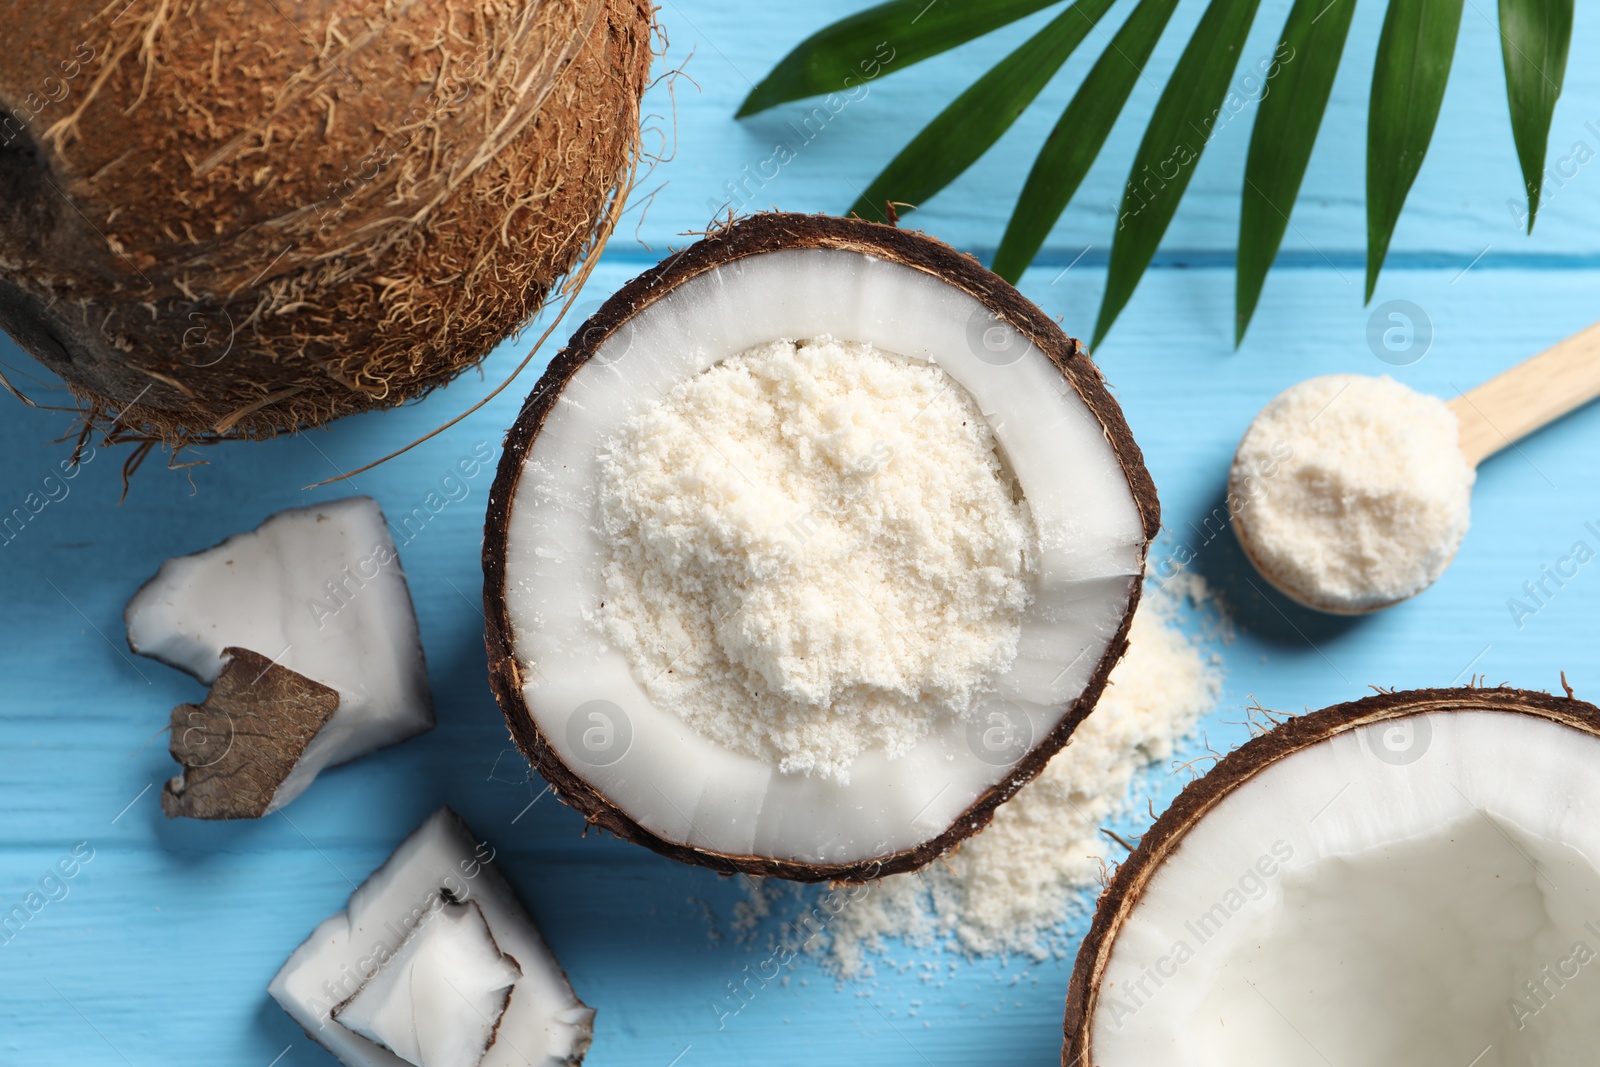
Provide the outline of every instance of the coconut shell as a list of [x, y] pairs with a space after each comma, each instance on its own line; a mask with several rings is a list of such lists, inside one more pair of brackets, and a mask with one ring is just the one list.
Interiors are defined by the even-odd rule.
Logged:
[[1383, 693], [1298, 716], [1247, 742], [1220, 761], [1211, 771], [1190, 783], [1145, 834], [1138, 847], [1122, 863], [1100, 897], [1094, 919], [1077, 957], [1065, 1005], [1063, 1067], [1081, 1067], [1093, 1063], [1092, 1030], [1100, 985], [1121, 928], [1164, 861], [1182, 847], [1187, 834], [1236, 789], [1275, 763], [1338, 735], [1381, 722], [1434, 712], [1493, 711], [1533, 716], [1600, 737], [1600, 708], [1572, 697], [1508, 688], [1443, 688]]
[[253, 651], [231, 647], [224, 650], [226, 662], [202, 705], [183, 704], [174, 708], [171, 719], [170, 755], [184, 768], [180, 776], [167, 781], [160, 800], [166, 816], [214, 819], [257, 818], [265, 814], [280, 784], [286, 779], [311, 741], [335, 713], [341, 700], [337, 691], [281, 666]]
[[266, 9], [243, 0], [162, 0], [109, 4], [54, 0], [14, 7], [0, 59], [0, 326], [67, 383], [93, 422], [126, 438], [188, 443], [228, 436], [262, 437], [417, 397], [477, 362], [537, 310], [555, 282], [606, 234], [638, 144], [639, 104], [652, 54], [648, 0], [439, 0], [433, 3], [322, 0]]
[[911, 849], [862, 862], [817, 866], [773, 857], [725, 854], [664, 840], [615, 807], [551, 749], [525, 704], [505, 592], [505, 563], [511, 505], [528, 451], [568, 381], [614, 332], [679, 285], [743, 257], [781, 250], [828, 249], [855, 251], [933, 275], [976, 298], [1045, 353], [1097, 418], [1123, 469], [1140, 514], [1147, 543], [1160, 527], [1157, 492], [1121, 411], [1083, 345], [1005, 281], [974, 259], [925, 234], [861, 220], [815, 215], [772, 213], [751, 216], [707, 235], [628, 283], [579, 328], [533, 389], [508, 435], [489, 500], [484, 547], [486, 639], [491, 685], [517, 745], [561, 799], [598, 827], [672, 858], [722, 871], [807, 881], [860, 882], [921, 868], [987, 825], [998, 806], [1038, 775], [1097, 703], [1112, 668], [1126, 650], [1128, 630], [1140, 596], [1137, 582], [1118, 630], [1084, 690], [1052, 730], [942, 834]]

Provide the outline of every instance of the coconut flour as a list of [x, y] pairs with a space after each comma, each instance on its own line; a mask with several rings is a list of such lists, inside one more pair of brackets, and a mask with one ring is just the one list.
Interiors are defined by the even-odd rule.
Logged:
[[1274, 582], [1305, 602], [1334, 611], [1361, 612], [1407, 598], [1432, 584], [1450, 563], [1467, 529], [1474, 471], [1460, 451], [1458, 420], [1443, 401], [1414, 391], [1388, 377], [1333, 375], [1306, 380], [1276, 397], [1255, 419], [1237, 449], [1231, 481], [1237, 495], [1235, 528], [1250, 557]]
[[[870, 955], [888, 949], [887, 938], [900, 938], [917, 945], [949, 944], [969, 956], [1018, 953], [1042, 959], [1072, 946], [1064, 924], [1087, 907], [1081, 890], [1097, 883], [1106, 862], [1123, 850], [1099, 830], [1136, 807], [1129, 790], [1136, 775], [1153, 763], [1169, 759], [1200, 718], [1217, 705], [1222, 675], [1215, 656], [1179, 627], [1183, 602], [1199, 608], [1210, 600], [1200, 577], [1182, 571], [1164, 582], [1150, 580], [1131, 627], [1129, 650], [1114, 670], [1095, 711], [1074, 731], [1070, 742], [1034, 781], [997, 809], [993, 823], [954, 852], [919, 872], [889, 877], [849, 891], [847, 905], [833, 910], [826, 922], [792, 923], [794, 939], [813, 951], [826, 947], [831, 968], [846, 978], [871, 973]], [[793, 891], [772, 880], [747, 883], [749, 898], [736, 909], [734, 929], [751, 935], [766, 916], [784, 913], [783, 897]], [[798, 890], [802, 909], [809, 904], [808, 890]]]
[[998, 458], [989, 425], [968, 393], [934, 365], [826, 337], [807, 341], [776, 341], [732, 357], [683, 382], [624, 426], [599, 464], [598, 527], [608, 550], [600, 622], [652, 699], [719, 744], [770, 762], [781, 770], [847, 780], [851, 759], [870, 749], [901, 755], [928, 732], [933, 717], [961, 715], [1016, 658], [1022, 614], [1030, 603], [1035, 533], [1030, 515]]

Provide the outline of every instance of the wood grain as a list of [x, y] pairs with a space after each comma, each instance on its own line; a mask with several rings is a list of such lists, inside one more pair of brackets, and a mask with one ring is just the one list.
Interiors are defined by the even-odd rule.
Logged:
[[1557, 343], [1448, 402], [1460, 423], [1461, 448], [1469, 463], [1474, 466], [1533, 432], [1600, 396], [1600, 323]]
[[[90, 842], [96, 857], [0, 951], [0, 1064], [253, 1066], [330, 1067], [263, 992], [284, 957], [429, 811], [448, 801], [490, 842], [585, 999], [599, 1010], [591, 1067], [875, 1062], [885, 1066], [1057, 1063], [1070, 961], [981, 960], [895, 945], [875, 977], [841, 985], [802, 959], [721, 1027], [711, 1007], [765, 957], [765, 934], [743, 947], [728, 927], [742, 885], [592, 833], [529, 778], [489, 693], [482, 637], [480, 543], [489, 474], [447, 485], [458, 457], [499, 442], [543, 364], [463, 424], [343, 488], [300, 488], [384, 454], [467, 407], [522, 356], [520, 344], [506, 344], [485, 369], [421, 403], [290, 440], [212, 451], [187, 476], [150, 461], [119, 508], [121, 454], [100, 450], [71, 482], [59, 478], [70, 416], [8, 404], [0, 421], [0, 519], [24, 509], [0, 542], [0, 912], [11, 908], [76, 842]], [[1578, 412], [1482, 464], [1471, 531], [1446, 577], [1419, 598], [1367, 620], [1319, 618], [1264, 590], [1218, 517], [1229, 459], [1251, 417], [1285, 386], [1318, 373], [1389, 373], [1418, 390], [1451, 397], [1594, 321], [1600, 277], [1600, 170], [1587, 165], [1548, 201], [1533, 239], [1518, 236], [1504, 202], [1519, 186], [1492, 26], [1467, 13], [1454, 85], [1372, 309], [1360, 303], [1362, 98], [1381, 5], [1362, 5], [1300, 208], [1246, 344], [1233, 350], [1231, 250], [1247, 125], [1227, 126], [1207, 155], [1161, 256], [1096, 358], [1118, 395], [1160, 490], [1167, 531], [1154, 553], [1187, 551], [1230, 603], [1238, 638], [1219, 650], [1228, 676], [1222, 706], [1203, 726], [1220, 750], [1246, 739], [1238, 707], [1252, 698], [1287, 712], [1338, 703], [1380, 686], [1458, 685], [1470, 674], [1549, 690], [1564, 668], [1581, 698], [1600, 694], [1600, 563], [1546, 586], [1536, 606], [1525, 590], [1581, 543], [1600, 550], [1599, 412]], [[416, 603], [440, 720], [435, 732], [325, 774], [284, 812], [253, 823], [167, 821], [155, 799], [173, 768], [163, 730], [172, 706], [204, 695], [194, 680], [127, 652], [119, 626], [122, 604], [164, 558], [212, 544], [277, 510], [358, 491], [373, 494], [391, 517], [421, 508], [428, 520], [398, 546]], [[678, 155], [648, 213], [636, 208], [581, 300], [602, 299], [706, 220], [705, 199], [768, 153], [784, 122], [733, 124], [730, 112], [766, 62], [853, 2], [749, 7], [671, 0], [662, 10], [677, 57], [696, 47], [695, 79], [677, 91]], [[977, 60], [958, 53], [876, 86], [762, 192], [790, 210], [840, 209], [908, 133], [905, 122], [935, 113], [953, 85], [978, 76]], [[1037, 140], [1055, 119], [1048, 101], [914, 223], [971, 251], [993, 244]], [[1100, 216], [1071, 213], [1021, 287], [1072, 334], [1084, 336], [1100, 298], [1110, 209]], [[1367, 338], [1376, 307], [1393, 298], [1414, 302], [1432, 323], [1427, 354], [1405, 367], [1383, 362]], [[1574, 61], [1552, 135], [1553, 166], [1600, 112], [1600, 65]], [[1174, 24], [1130, 109], [1145, 114], [1188, 29]], [[32, 392], [41, 373], [14, 346], [0, 341], [0, 372]], [[1600, 55], [1600, 20], [1580, 9], [1573, 55]], [[1141, 782], [1159, 811], [1182, 782], [1160, 767]], [[1097, 167], [1084, 203], [1104, 203], [1124, 175]], [[1111, 141], [1129, 159], [1143, 125], [1125, 121]], [[1259, 22], [1276, 34], [1287, 4], [1264, 3]], [[1059, 110], [1080, 67], [1071, 66], [1051, 92]], [[997, 35], [973, 56], [1000, 55], [1016, 42]], [[649, 252], [627, 240], [641, 213]], [[1252, 38], [1246, 57], [1273, 44]]]

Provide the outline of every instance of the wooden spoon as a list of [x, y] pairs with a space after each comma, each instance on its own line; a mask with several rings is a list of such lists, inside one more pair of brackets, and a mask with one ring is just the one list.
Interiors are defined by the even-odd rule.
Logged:
[[1600, 322], [1562, 341], [1448, 402], [1460, 423], [1461, 449], [1469, 464], [1476, 468], [1488, 457], [1600, 396]]
[[[1492, 455], [1600, 396], [1600, 322], [1554, 345], [1447, 403], [1459, 422], [1461, 452], [1469, 465], [1475, 468]], [[1241, 535], [1238, 540], [1247, 558], [1270, 584], [1298, 603], [1330, 614], [1366, 614], [1400, 602], [1390, 601], [1355, 610], [1311, 599], [1274, 576], [1253, 554], [1247, 539]], [[1229, 498], [1240, 492], [1230, 476]]]

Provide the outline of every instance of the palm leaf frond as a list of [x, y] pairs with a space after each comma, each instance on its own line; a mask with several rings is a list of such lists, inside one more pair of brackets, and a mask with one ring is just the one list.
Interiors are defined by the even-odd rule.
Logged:
[[[1240, 82], [1259, 103], [1243, 177], [1236, 283], [1235, 338], [1242, 341], [1290, 221], [1339, 69], [1357, 0], [1294, 0], [1259, 92]], [[1260, 0], [1210, 0], [1155, 106], [1125, 183], [1094, 340], [1098, 344], [1126, 306], [1167, 231], [1206, 144], [1224, 119], [1223, 105]], [[1370, 300], [1403, 207], [1426, 157], [1450, 74], [1465, 0], [1388, 0], [1372, 76], [1367, 135], [1367, 263], [1365, 297]], [[1113, 6], [1113, 0], [1077, 0], [977, 80], [916, 134], [856, 199], [852, 212], [881, 219], [886, 200], [919, 208], [973, 164], [1010, 128]], [[824, 28], [795, 47], [751, 92], [737, 113], [742, 117], [802, 97], [850, 90], [853, 84], [893, 73], [1051, 6], [1052, 0], [887, 0]], [[997, 250], [991, 269], [1014, 283], [1020, 280], [1098, 157], [1179, 1], [1140, 0], [1093, 65], [1036, 155]], [[1528, 231], [1541, 205], [1544, 166], [1553, 110], [1562, 89], [1573, 27], [1575, 0], [1497, 0], [1512, 134], [1528, 198]]]
[[898, 71], [981, 36], [1051, 5], [1057, 0], [889, 0], [831, 24], [800, 43], [748, 94], [735, 117], [744, 117], [792, 100], [851, 89], [853, 83], [871, 79], [883, 67]]
[[1260, 0], [1211, 0], [1159, 99], [1134, 160], [1125, 189], [1107, 275], [1106, 287], [1091, 346], [1098, 345], [1129, 299], [1154, 255], [1223, 112], [1222, 104]]
[[1178, 0], [1141, 0], [1087, 75], [1044, 144], [1031, 169], [990, 269], [1013, 282], [1018, 281], [1095, 161], [1174, 10]]
[[881, 218], [886, 200], [914, 206], [937, 193], [974, 163], [1004, 134], [1055, 74], [1115, 0], [1078, 0], [985, 74], [929, 123], [870, 184], [849, 211], [862, 217]]
[[1573, 24], [1574, 0], [1500, 0], [1499, 7], [1502, 49], [1513, 135], [1528, 197], [1527, 230], [1531, 234], [1540, 201], [1546, 149], [1553, 112], [1562, 87]]
[[1261, 99], [1253, 130], [1244, 174], [1237, 258], [1235, 344], [1241, 342], [1256, 307], [1267, 274], [1281, 244], [1323, 118], [1351, 24], [1357, 0], [1296, 0], [1284, 27], [1265, 94]]
[[1447, 83], [1463, 8], [1463, 0], [1391, 0], [1379, 39], [1369, 105], [1367, 161], [1367, 263], [1365, 299], [1370, 302], [1398, 218], [1430, 144]]

